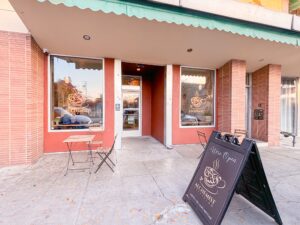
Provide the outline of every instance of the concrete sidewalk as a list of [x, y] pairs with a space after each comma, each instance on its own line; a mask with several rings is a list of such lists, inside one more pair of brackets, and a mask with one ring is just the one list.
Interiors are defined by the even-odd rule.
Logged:
[[[67, 154], [54, 154], [44, 155], [34, 166], [24, 166], [5, 168], [0, 169], [0, 224], [38, 225], [43, 224], [63, 225], [67, 224], [90, 225], [96, 224], [107, 225], [127, 225], [174, 224], [178, 225], [191, 224], [202, 224], [194, 213], [181, 199], [188, 185], [198, 163], [198, 157], [201, 152], [199, 145], [191, 145], [177, 146], [172, 150], [168, 150], [154, 139], [149, 137], [124, 139], [123, 150], [115, 153], [114, 157], [117, 162], [116, 172], [112, 173], [105, 164], [97, 174], [90, 174], [86, 171], [69, 172], [67, 176], [63, 176], [66, 168]], [[261, 148], [260, 152], [271, 189], [279, 211], [284, 224], [291, 225], [299, 224], [300, 218], [300, 148], [289, 148], [279, 147], [277, 148]], [[272, 219], [239, 196], [235, 194], [222, 224], [276, 224]], [[83, 153], [75, 153], [75, 157], [83, 159], [87, 155]]]

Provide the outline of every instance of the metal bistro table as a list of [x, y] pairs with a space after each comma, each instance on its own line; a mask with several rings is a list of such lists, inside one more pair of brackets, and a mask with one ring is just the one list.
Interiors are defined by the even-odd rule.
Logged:
[[[95, 136], [96, 135], [71, 135], [66, 139], [62, 142], [66, 143], [68, 148], [69, 154], [66, 172], [65, 175], [65, 177], [68, 172], [68, 170], [82, 170], [89, 169], [90, 171], [89, 171], [91, 174], [91, 170], [93, 164], [94, 164], [93, 159], [92, 153], [91, 144]], [[74, 143], [86, 143], [88, 146], [88, 156], [86, 161], [74, 161], [72, 154], [72, 144]], [[70, 160], [71, 158], [72, 162], [72, 163], [74, 167], [75, 163], [88, 163], [90, 164], [89, 168], [69, 168]]]

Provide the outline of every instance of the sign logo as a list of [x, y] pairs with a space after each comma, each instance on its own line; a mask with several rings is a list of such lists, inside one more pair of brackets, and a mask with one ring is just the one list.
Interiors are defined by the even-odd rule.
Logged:
[[84, 102], [84, 98], [80, 93], [76, 92], [72, 94], [69, 94], [68, 97], [68, 103], [72, 106], [76, 107], [80, 107], [82, 106]]
[[224, 189], [226, 186], [226, 182], [219, 173], [218, 171], [219, 169], [219, 159], [217, 159], [213, 161], [213, 167], [206, 166], [204, 171], [203, 176], [200, 177], [200, 182], [204, 189], [210, 193], [214, 195], [218, 194], [218, 190], [220, 189]]
[[193, 107], [198, 108], [201, 106], [202, 101], [201, 97], [197, 96], [195, 96], [191, 98], [191, 103]]

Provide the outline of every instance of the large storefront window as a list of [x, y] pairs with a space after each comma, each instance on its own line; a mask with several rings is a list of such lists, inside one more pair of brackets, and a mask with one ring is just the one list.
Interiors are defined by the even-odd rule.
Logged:
[[51, 93], [50, 106], [50, 116], [51, 128], [52, 130], [71, 129], [85, 129], [91, 126], [103, 127], [103, 101], [104, 86], [103, 83], [103, 60], [99, 59], [89, 59], [72, 57], [58, 56], [50, 56], [51, 81], [50, 88]]
[[213, 70], [199, 69], [182, 67], [181, 70], [181, 126], [210, 126], [214, 125], [214, 77], [215, 71]]
[[297, 100], [296, 87], [296, 80], [294, 79], [282, 79], [281, 92], [281, 131], [283, 131], [292, 133], [296, 133], [296, 104]]

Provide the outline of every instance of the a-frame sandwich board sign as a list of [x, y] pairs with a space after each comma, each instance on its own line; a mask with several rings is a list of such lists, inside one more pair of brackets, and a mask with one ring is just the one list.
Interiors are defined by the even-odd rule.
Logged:
[[[249, 139], [245, 139], [240, 146], [234, 138], [223, 137], [219, 132], [214, 131], [211, 136], [205, 150], [192, 179], [182, 199], [189, 204], [193, 209], [204, 225], [217, 225], [221, 223], [231, 201], [233, 195], [236, 191], [275, 219], [278, 224], [282, 224], [280, 217], [278, 212], [265, 176], [258, 176], [258, 173], [254, 174], [255, 178], [260, 180], [260, 183], [267, 186], [266, 191], [261, 191], [259, 196], [263, 199], [269, 199], [272, 206], [271, 208], [262, 201], [252, 198], [252, 192], [249, 188], [249, 179], [254, 180], [250, 172], [246, 169], [244, 173], [244, 168], [251, 168], [254, 163], [247, 160], [260, 162], [259, 155], [254, 152], [258, 152], [255, 142]], [[259, 170], [263, 170], [261, 162], [261, 167], [255, 169]], [[264, 172], [259, 174], [261, 175], [265, 173]], [[263, 209], [268, 208], [268, 211]]]

